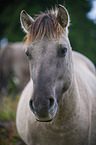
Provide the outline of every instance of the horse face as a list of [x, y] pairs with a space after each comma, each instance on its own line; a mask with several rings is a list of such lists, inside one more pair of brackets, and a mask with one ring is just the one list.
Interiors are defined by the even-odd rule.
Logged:
[[46, 14], [41, 15], [34, 20], [24, 11], [21, 12], [21, 23], [23, 28], [27, 33], [28, 31], [28, 44], [29, 44], [26, 50], [26, 53], [29, 59], [30, 63], [30, 73], [31, 77], [33, 80], [33, 93], [32, 97], [30, 101], [30, 107], [35, 116], [37, 120], [42, 121], [49, 121], [53, 119], [57, 111], [57, 108], [60, 101], [64, 92], [69, 88], [71, 81], [72, 76], [71, 71], [72, 66], [71, 65], [71, 60], [70, 45], [68, 39], [67, 27], [69, 23], [69, 16], [67, 11], [63, 6], [59, 5], [58, 10], [53, 15], [53, 12]]
[[33, 80], [33, 93], [32, 97], [30, 101], [30, 107], [33, 112], [34, 113], [37, 120], [42, 121], [48, 121], [53, 119], [57, 111], [57, 108], [60, 101], [62, 97], [62, 94], [69, 88], [71, 81], [71, 65], [70, 60], [71, 62], [69, 43], [65, 40], [66, 43], [63, 43], [62, 40], [60, 44], [57, 40], [53, 41], [49, 41], [46, 39], [36, 43], [38, 42], [35, 42], [28, 46], [26, 50], [26, 53], [29, 58], [30, 64], [30, 73], [31, 77]]

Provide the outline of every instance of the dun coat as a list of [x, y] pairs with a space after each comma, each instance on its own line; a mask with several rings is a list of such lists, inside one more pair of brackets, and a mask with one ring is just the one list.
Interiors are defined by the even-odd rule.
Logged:
[[23, 10], [20, 17], [22, 26], [27, 33], [26, 47], [25, 52], [29, 59], [30, 67], [30, 81], [25, 88], [22, 94], [18, 105], [17, 112], [16, 121], [17, 129], [21, 137], [27, 145], [96, 145], [96, 81], [95, 68], [92, 62], [87, 58], [83, 55], [77, 52], [72, 51], [68, 37], [69, 15], [67, 11], [63, 6], [59, 5], [58, 9], [54, 12], [49, 10], [47, 13], [38, 15], [36, 19], [34, 20]]

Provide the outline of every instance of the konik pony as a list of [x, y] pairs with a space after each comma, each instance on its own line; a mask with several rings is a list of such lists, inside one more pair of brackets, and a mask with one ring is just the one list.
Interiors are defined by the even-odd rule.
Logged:
[[16, 121], [17, 129], [21, 137], [27, 145], [96, 145], [96, 81], [95, 68], [92, 62], [87, 58], [83, 55], [77, 52], [72, 51], [68, 36], [69, 16], [68, 12], [64, 6], [59, 5], [57, 11], [48, 11], [37, 16], [35, 20], [32, 18], [23, 10], [20, 17], [23, 29], [27, 32], [27, 36], [25, 52], [29, 59], [30, 67], [30, 81], [25, 88], [22, 94], [18, 105], [17, 112]]

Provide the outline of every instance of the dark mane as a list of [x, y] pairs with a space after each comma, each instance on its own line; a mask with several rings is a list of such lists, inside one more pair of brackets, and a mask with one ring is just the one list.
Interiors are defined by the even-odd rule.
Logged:
[[59, 24], [55, 15], [56, 15], [54, 11], [54, 15], [52, 11], [48, 11], [47, 13], [38, 15], [35, 20], [30, 26], [29, 31], [28, 33], [26, 42], [29, 43], [27, 42], [31, 42], [35, 39], [44, 39], [42, 38], [46, 37], [50, 39], [55, 38], [59, 39], [61, 34], [63, 31], [63, 29], [60, 24]]

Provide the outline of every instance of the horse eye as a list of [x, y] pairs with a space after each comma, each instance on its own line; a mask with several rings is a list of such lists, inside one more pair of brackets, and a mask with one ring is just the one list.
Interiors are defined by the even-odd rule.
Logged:
[[26, 49], [25, 52], [29, 60], [31, 59], [31, 55]]
[[60, 57], [64, 57], [66, 54], [67, 50], [68, 49], [64, 47], [64, 48], [59, 49], [59, 55]]

